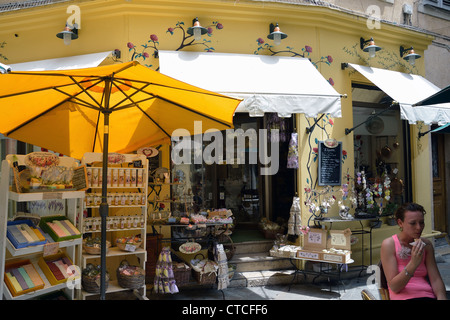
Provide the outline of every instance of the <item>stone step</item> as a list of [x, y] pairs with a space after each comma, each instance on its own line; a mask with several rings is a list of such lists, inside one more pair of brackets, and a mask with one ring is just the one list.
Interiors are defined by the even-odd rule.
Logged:
[[271, 257], [268, 252], [247, 253], [239, 254], [235, 254], [229, 262], [230, 263], [236, 265], [236, 271], [239, 272], [252, 271], [275, 270], [279, 270], [292, 268], [292, 264], [290, 263], [289, 259], [285, 259], [277, 257]]
[[265, 252], [263, 253], [269, 252], [273, 245], [273, 241], [268, 240], [270, 241], [251, 241], [247, 242], [235, 243], [234, 244], [236, 248], [235, 254], [241, 254], [252, 253]]
[[[294, 270], [267, 270], [265, 271], [257, 271], [239, 272], [235, 272], [235, 273], [228, 286], [229, 287], [255, 287], [260, 286], [273, 285], [290, 284], [294, 279]], [[301, 281], [302, 277], [297, 277], [295, 283]]]

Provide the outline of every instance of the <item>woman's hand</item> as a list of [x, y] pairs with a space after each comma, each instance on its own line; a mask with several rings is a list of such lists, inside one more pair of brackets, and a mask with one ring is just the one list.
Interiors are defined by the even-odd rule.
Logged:
[[409, 263], [408, 264], [412, 270], [411, 271], [408, 267], [408, 272], [410, 273], [414, 273], [417, 268], [420, 264], [422, 260], [425, 248], [425, 243], [419, 239], [420, 240], [416, 241], [412, 247], [411, 252], [411, 259]]

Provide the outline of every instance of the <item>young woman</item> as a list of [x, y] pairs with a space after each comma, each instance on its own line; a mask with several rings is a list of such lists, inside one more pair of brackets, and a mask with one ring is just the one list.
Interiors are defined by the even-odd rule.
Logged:
[[396, 216], [397, 222], [400, 228], [400, 232], [384, 240], [381, 246], [381, 260], [385, 275], [389, 288], [390, 299], [395, 300], [418, 299], [433, 299], [446, 300], [446, 293], [444, 284], [436, 264], [433, 245], [430, 240], [420, 237], [424, 228], [424, 216], [426, 212], [421, 205], [414, 203], [408, 203], [399, 208], [396, 212]]

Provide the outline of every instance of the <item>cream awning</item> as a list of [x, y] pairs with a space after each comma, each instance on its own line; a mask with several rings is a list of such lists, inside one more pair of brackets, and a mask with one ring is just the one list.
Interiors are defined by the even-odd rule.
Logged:
[[341, 117], [341, 96], [320, 73], [314, 65], [307, 58], [220, 53], [159, 51], [160, 72], [164, 74], [208, 90], [243, 99], [236, 112], [247, 112], [252, 116], [261, 116], [267, 112], [278, 113], [279, 116], [288, 117], [296, 113], [303, 113], [309, 117], [315, 117], [319, 114], [328, 114], [332, 117]]
[[450, 109], [444, 105], [418, 106], [413, 105], [439, 91], [440, 89], [422, 76], [403, 73], [395, 71], [364, 66], [349, 63], [348, 65], [357, 71], [388, 95], [400, 105], [401, 119], [408, 120], [409, 124], [414, 124], [418, 121], [422, 121], [427, 125], [435, 123], [442, 124], [450, 122]]
[[65, 57], [59, 58], [49, 59], [34, 61], [12, 64], [10, 66], [12, 71], [37, 71], [60, 70], [79, 69], [83, 68], [96, 67], [100, 65], [107, 57], [111, 55], [113, 51], [106, 51], [108, 52], [93, 53], [89, 54]]

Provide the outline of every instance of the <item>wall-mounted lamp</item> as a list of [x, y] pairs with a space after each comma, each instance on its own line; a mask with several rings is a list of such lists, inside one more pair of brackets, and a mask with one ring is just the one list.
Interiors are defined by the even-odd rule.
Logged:
[[194, 18], [196, 19], [193, 19], [193, 26], [188, 28], [187, 31], [188, 34], [194, 36], [194, 40], [199, 40], [201, 39], [201, 35], [205, 34], [208, 32], [207, 28], [202, 27], [199, 22], [198, 17]]
[[[375, 57], [375, 53], [376, 51], [380, 51], [382, 48], [378, 46], [376, 46], [374, 41], [373, 38], [368, 39], [370, 40], [365, 40], [365, 39], [361, 37], [360, 40], [360, 47], [364, 52], [368, 52], [369, 53], [369, 57], [371, 58]], [[369, 45], [365, 47], [366, 44], [368, 44]]]
[[[415, 60], [420, 58], [421, 57], [420, 55], [415, 53], [413, 47], [408, 48], [406, 49], [402, 46], [400, 46], [400, 57], [407, 61], [412, 65], [415, 65]], [[403, 57], [405, 53], [409, 53], [404, 57]]]
[[278, 46], [281, 42], [281, 40], [287, 38], [287, 34], [283, 33], [280, 29], [278, 23], [275, 25], [271, 23], [269, 31], [271, 33], [266, 37], [269, 39], [274, 40], [274, 44]]
[[73, 40], [74, 40], [78, 38], [78, 33], [77, 24], [74, 24], [73, 29], [70, 28], [68, 24], [67, 23], [63, 31], [59, 32], [56, 36], [59, 38], [64, 40], [64, 44], [67, 45], [69, 45], [72, 39]]

